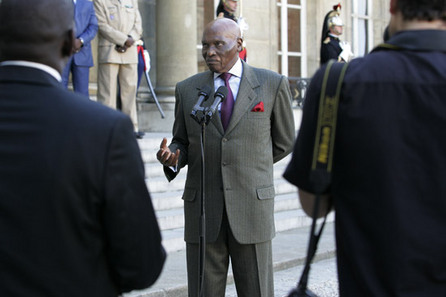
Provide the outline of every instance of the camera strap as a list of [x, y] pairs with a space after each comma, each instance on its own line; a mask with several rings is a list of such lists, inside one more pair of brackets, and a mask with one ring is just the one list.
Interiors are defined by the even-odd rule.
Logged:
[[327, 65], [323, 79], [321, 92], [319, 102], [319, 107], [315, 140], [313, 154], [312, 165], [310, 175], [310, 179], [314, 186], [315, 194], [321, 194], [326, 192], [331, 182], [331, 176], [333, 161], [334, 146], [339, 100], [342, 84], [348, 63], [337, 63], [331, 60]]
[[339, 101], [342, 83], [349, 63], [340, 63], [330, 60], [327, 65], [323, 79], [321, 93], [319, 101], [319, 109], [318, 114], [317, 127], [310, 178], [315, 187], [315, 191], [316, 197], [313, 210], [313, 219], [311, 227], [310, 236], [305, 265], [298, 285], [298, 291], [304, 294], [303, 296], [317, 296], [307, 289], [308, 277], [311, 263], [315, 255], [320, 237], [326, 222], [327, 214], [325, 215], [321, 226], [316, 234], [316, 223], [320, 205], [320, 196], [327, 191], [331, 181], [331, 177], [337, 116]]

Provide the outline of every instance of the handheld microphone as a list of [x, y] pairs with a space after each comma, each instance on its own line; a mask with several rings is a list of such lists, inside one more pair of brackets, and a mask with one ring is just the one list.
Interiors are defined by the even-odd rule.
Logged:
[[203, 109], [200, 105], [204, 102], [203, 101], [207, 100], [212, 90], [210, 86], [206, 85], [202, 87], [198, 94], [198, 99], [190, 114], [192, 118], [194, 118], [198, 123], [199, 121], [199, 119], [197, 117], [197, 113], [199, 110], [203, 111]]
[[223, 86], [220, 86], [214, 95], [214, 101], [212, 105], [205, 111], [206, 118], [206, 122], [207, 124], [215, 113], [217, 109], [219, 104], [223, 101], [224, 101], [228, 93], [228, 91], [227, 87]]

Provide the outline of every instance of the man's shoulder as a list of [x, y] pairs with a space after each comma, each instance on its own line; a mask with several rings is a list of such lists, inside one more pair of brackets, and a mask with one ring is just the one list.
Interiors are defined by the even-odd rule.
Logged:
[[71, 91], [67, 91], [67, 96], [65, 97], [67, 105], [72, 108], [80, 114], [83, 118], [90, 117], [94, 120], [103, 119], [115, 120], [120, 119], [127, 117], [125, 114], [117, 110], [108, 107], [100, 103], [95, 101], [88, 98], [83, 95], [78, 94]]
[[203, 84], [203, 82], [207, 79], [213, 78], [213, 74], [212, 72], [208, 70], [208, 71], [201, 72], [191, 76], [177, 83], [177, 87], [189, 86], [199, 84], [197, 85]]
[[121, 112], [108, 107], [85, 96], [63, 88], [61, 87], [53, 87], [44, 95], [52, 100], [46, 100], [48, 107], [52, 110], [50, 114], [68, 121], [83, 121], [86, 125], [99, 126], [103, 126], [101, 127], [112, 125], [118, 121], [124, 120], [128, 116]]
[[188, 82], [202, 79], [202, 78], [210, 76], [213, 74], [210, 70], [205, 70], [207, 71], [200, 72], [191, 76], [190, 76], [182, 81], [183, 82]]
[[252, 66], [245, 63], [244, 65], [242, 78], [244, 75], [248, 78], [252, 77], [256, 77], [260, 82], [265, 81], [281, 81], [284, 76], [276, 72], [269, 69], [257, 67]]

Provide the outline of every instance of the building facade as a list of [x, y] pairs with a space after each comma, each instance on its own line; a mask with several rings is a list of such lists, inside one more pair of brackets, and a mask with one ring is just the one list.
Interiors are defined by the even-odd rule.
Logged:
[[[243, 32], [248, 54], [248, 63], [254, 66], [270, 69], [291, 78], [310, 78], [319, 66], [319, 54], [321, 39], [322, 24], [326, 13], [337, 3], [341, 4], [341, 17], [345, 25], [342, 39], [349, 42], [356, 57], [363, 56], [381, 42], [383, 33], [390, 17], [388, 0], [239, 0], [237, 15], [242, 17], [250, 27]], [[206, 68], [201, 55], [201, 35], [205, 24], [215, 18], [215, 13], [219, 0], [139, 0], [139, 6], [142, 17], [144, 33], [143, 37], [150, 54], [150, 77], [157, 98], [160, 102], [166, 116], [162, 120], [145, 81], [141, 83], [138, 95], [138, 112], [140, 128], [145, 131], [170, 131], [173, 123], [174, 91], [176, 83]], [[97, 73], [95, 65], [91, 72], [91, 82], [93, 93]], [[95, 49], [95, 40], [92, 45]]]

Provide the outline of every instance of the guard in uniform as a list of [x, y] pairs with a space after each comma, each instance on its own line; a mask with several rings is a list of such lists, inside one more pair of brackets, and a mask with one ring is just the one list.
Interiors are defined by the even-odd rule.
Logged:
[[[242, 33], [242, 38], [244, 38], [243, 33], [244, 31], [249, 29], [249, 25], [248, 25], [243, 17], [236, 18], [235, 13], [237, 8], [239, 0], [220, 0], [216, 10], [216, 14], [217, 18], [227, 18], [231, 19], [236, 22], [237, 22], [241, 29]], [[243, 41], [242, 49], [239, 53], [239, 57], [247, 63], [247, 54], [246, 43], [247, 42]]]
[[235, 15], [236, 9], [237, 11], [238, 0], [220, 0], [219, 4], [216, 11], [217, 17], [222, 17], [229, 18], [237, 22], [237, 18]]
[[138, 62], [138, 58], [137, 47], [135, 42], [141, 38], [143, 31], [141, 17], [138, 6], [138, 1], [134, 0], [122, 0], [118, 1], [108, 0], [94, 0], [94, 5], [98, 21], [98, 88], [97, 95], [98, 101], [112, 108], [117, 108], [116, 100], [118, 92], [118, 80], [119, 82], [119, 92], [121, 100], [121, 109], [125, 114], [129, 115], [133, 123], [136, 137], [141, 138], [144, 133], [138, 129], [136, 98], [138, 78], [137, 68]]
[[321, 43], [320, 58], [320, 64], [322, 65], [329, 61], [330, 59], [334, 59], [340, 62], [342, 61], [347, 62], [353, 57], [349, 43], [340, 40], [340, 36], [342, 35], [344, 25], [342, 20], [340, 17], [341, 4], [336, 4], [333, 8], [324, 18], [324, 23], [322, 33]]

